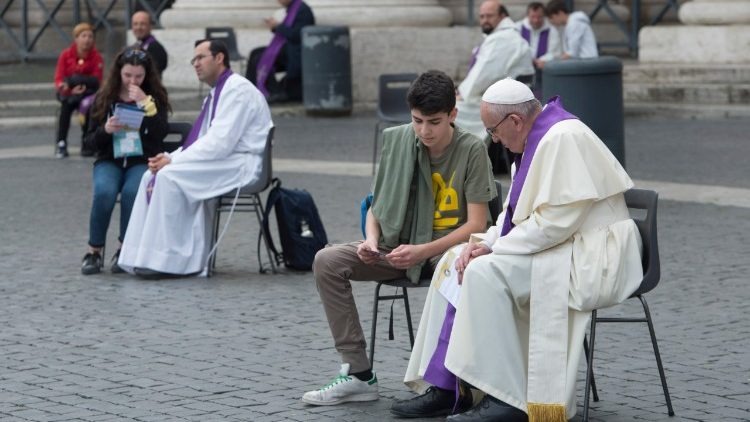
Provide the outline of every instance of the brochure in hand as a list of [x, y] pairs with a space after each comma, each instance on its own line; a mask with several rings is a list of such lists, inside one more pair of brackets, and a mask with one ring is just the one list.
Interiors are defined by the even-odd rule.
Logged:
[[116, 103], [114, 111], [114, 115], [118, 120], [122, 124], [125, 126], [125, 130], [134, 130], [136, 131], [140, 129], [144, 116], [144, 111], [138, 107], [134, 105], [120, 103]]

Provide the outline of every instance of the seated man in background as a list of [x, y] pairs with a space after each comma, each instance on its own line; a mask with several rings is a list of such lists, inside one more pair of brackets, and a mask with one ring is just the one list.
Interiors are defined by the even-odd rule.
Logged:
[[594, 58], [598, 57], [598, 48], [596, 38], [592, 29], [589, 17], [583, 11], [570, 12], [567, 7], [564, 0], [550, 0], [547, 4], [546, 9], [546, 13], [550, 23], [560, 28], [563, 33], [563, 54], [559, 57], [560, 59], [581, 58]]
[[[269, 46], [254, 49], [250, 54], [247, 65], [246, 76], [267, 98], [269, 103], [273, 103], [302, 100], [301, 43], [301, 31], [303, 27], [316, 24], [312, 9], [302, 0], [277, 0], [280, 4], [286, 8], [286, 15], [283, 21], [279, 22], [272, 17], [265, 19], [265, 24], [274, 34]], [[276, 81], [275, 72], [286, 71], [284, 78], [280, 81]]]
[[458, 114], [455, 122], [458, 126], [483, 139], [486, 135], [480, 118], [479, 111], [481, 96], [492, 83], [507, 77], [516, 78], [522, 75], [527, 75], [530, 83], [534, 73], [531, 50], [528, 43], [522, 38], [516, 29], [513, 21], [509, 18], [507, 10], [498, 0], [486, 0], [480, 6], [479, 22], [482, 32], [487, 35], [483, 42], [474, 53], [468, 74], [459, 86], [457, 102]]
[[167, 53], [162, 44], [158, 42], [151, 32], [151, 17], [146, 11], [139, 11], [134, 13], [131, 19], [131, 29], [136, 41], [133, 46], [147, 52], [156, 66], [160, 79], [168, 63], [168, 58]]
[[270, 111], [261, 93], [245, 78], [230, 71], [227, 46], [217, 40], [201, 40], [196, 42], [192, 63], [199, 80], [212, 87], [200, 113], [182, 147], [171, 153], [162, 153], [148, 159], [148, 171], [142, 177], [117, 264], [124, 270], [146, 278], [196, 274], [204, 270], [208, 258], [211, 228], [210, 224], [215, 206], [209, 200], [252, 182], [260, 176], [264, 150], [268, 133], [272, 126]]
[[486, 149], [482, 141], [453, 124], [456, 115], [455, 102], [455, 86], [448, 76], [438, 71], [427, 71], [415, 80], [407, 94], [407, 101], [411, 110], [412, 123], [385, 130], [380, 164], [374, 182], [372, 206], [367, 213], [364, 240], [326, 247], [317, 253], [313, 266], [314, 275], [336, 348], [344, 362], [338, 376], [326, 386], [304, 394], [301, 401], [314, 405], [336, 405], [344, 402], [378, 400], [378, 380], [371, 368], [366, 351], [366, 344], [353, 295], [350, 281], [388, 280], [406, 277], [417, 284], [423, 272], [431, 272], [441, 255], [449, 248], [467, 240], [472, 232], [486, 229], [488, 222], [488, 203], [496, 194]]
[[[585, 330], [592, 310], [624, 301], [637, 289], [643, 277], [640, 234], [626, 207], [623, 193], [634, 184], [608, 148], [586, 125], [563, 109], [558, 96], [543, 108], [527, 86], [510, 78], [493, 84], [482, 97], [481, 118], [494, 142], [500, 142], [517, 155], [514, 175], [506, 205], [495, 224], [478, 240], [454, 249], [454, 262], [441, 261], [437, 267], [449, 272], [437, 271], [428, 293], [404, 382], [422, 395], [393, 405], [395, 410], [410, 409], [415, 417], [441, 409], [459, 397], [459, 404], [471, 402], [469, 384], [487, 393], [478, 405], [468, 412], [449, 417], [448, 421], [563, 422], [576, 415], [575, 384]], [[438, 287], [451, 281], [459, 293], [446, 299]]]

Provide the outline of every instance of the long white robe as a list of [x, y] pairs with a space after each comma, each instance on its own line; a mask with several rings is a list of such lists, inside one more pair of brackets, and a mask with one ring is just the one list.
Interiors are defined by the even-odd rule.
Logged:
[[[539, 143], [515, 211], [513, 220], [516, 225], [506, 236], [499, 237], [499, 229], [505, 217], [505, 211], [499, 216], [497, 225], [483, 235], [494, 253], [474, 259], [467, 268], [444, 366], [453, 373], [486, 393], [527, 412], [530, 298], [533, 274], [566, 271], [569, 276], [567, 358], [564, 382], [567, 418], [573, 417], [576, 411], [575, 394], [576, 371], [582, 355], [582, 340], [591, 309], [613, 305], [624, 300], [637, 289], [642, 278], [641, 241], [637, 228], [629, 216], [622, 192], [633, 186], [632, 182], [617, 161], [590, 129], [577, 120], [566, 120], [555, 124]], [[436, 345], [445, 313], [446, 301], [436, 289], [430, 287], [405, 378], [406, 384], [419, 393], [427, 387], [422, 378]]]
[[495, 82], [507, 77], [516, 78], [520, 75], [534, 75], [532, 59], [533, 55], [528, 43], [521, 36], [515, 28], [514, 22], [509, 18], [505, 18], [498, 25], [491, 34], [487, 36], [479, 48], [476, 61], [469, 71], [466, 77], [457, 88], [462, 99], [457, 102], [458, 114], [456, 120], [456, 124], [482, 139], [486, 136], [485, 129], [480, 117], [479, 108], [482, 96], [487, 88]]
[[529, 45], [533, 56], [536, 56], [541, 32], [547, 29], [550, 30], [548, 37], [547, 50], [545, 54], [537, 58], [543, 61], [549, 61], [562, 54], [562, 46], [559, 32], [557, 28], [549, 24], [548, 20], [545, 17], [543, 26], [538, 29], [534, 29], [529, 22], [528, 16], [515, 24], [520, 34], [523, 26], [529, 30], [530, 36]]
[[[227, 80], [222, 90], [215, 110], [209, 105], [209, 111], [203, 121], [198, 139], [187, 149], [179, 149], [170, 155], [171, 163], [158, 171], [150, 203], [146, 202], [146, 188], [151, 176], [150, 171], [144, 174], [135, 202], [118, 262], [124, 270], [132, 273], [135, 268], [145, 268], [173, 274], [188, 274], [202, 271], [206, 265], [214, 207], [211, 199], [256, 180], [261, 173], [262, 157], [268, 132], [273, 125], [265, 97], [246, 79], [234, 73]], [[210, 92], [211, 98], [216, 94], [214, 87]]]

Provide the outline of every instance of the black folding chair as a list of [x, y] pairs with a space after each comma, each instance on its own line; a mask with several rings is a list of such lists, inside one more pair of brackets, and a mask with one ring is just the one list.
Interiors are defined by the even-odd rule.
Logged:
[[402, 74], [384, 74], [379, 76], [379, 89], [377, 111], [378, 121], [375, 126], [375, 130], [373, 152], [373, 163], [372, 174], [374, 175], [377, 161], [378, 143], [383, 124], [390, 125], [411, 122], [411, 112], [406, 101], [406, 95], [412, 83], [419, 75], [412, 73], [404, 73]]
[[[374, 294], [370, 344], [370, 351], [369, 355], [371, 368], [373, 367], [375, 346], [377, 319], [379, 302], [383, 301], [401, 299], [403, 300], [410, 343], [410, 348], [413, 348], [414, 342], [414, 335], [407, 289], [410, 288], [416, 288], [429, 287], [431, 283], [432, 274], [424, 274], [417, 285], [412, 283], [410, 279], [405, 278], [383, 281], [377, 281]], [[495, 184], [497, 192], [497, 197], [488, 203], [491, 217], [493, 222], [495, 222], [502, 209], [502, 187], [499, 181], [495, 180]], [[402, 289], [401, 293], [397, 293], [392, 295], [380, 295], [381, 286], [388, 286]], [[393, 311], [391, 307], [391, 313], [389, 325], [389, 339], [393, 340]]]
[[592, 311], [590, 330], [590, 344], [584, 339], [584, 350], [587, 361], [587, 369], [585, 385], [583, 418], [584, 422], [588, 422], [589, 402], [589, 395], [592, 391], [595, 403], [599, 401], [593, 373], [593, 365], [596, 327], [597, 323], [628, 322], [634, 322], [647, 323], [664, 394], [669, 416], [674, 416], [674, 413], [650, 312], [644, 294], [652, 290], [658, 285], [660, 278], [660, 265], [657, 236], [657, 216], [658, 194], [654, 191], [638, 189], [631, 189], [625, 193], [625, 200], [628, 208], [635, 210], [642, 210], [646, 212], [645, 217], [633, 217], [642, 238], [643, 246], [643, 261], [644, 276], [639, 288], [632, 294], [630, 298], [638, 298], [643, 306], [645, 317], [641, 318], [628, 318], [624, 317], [606, 318], [597, 317], [597, 310]]
[[[274, 129], [273, 126], [268, 134], [264, 152], [261, 174], [257, 180], [239, 189], [239, 195], [236, 190], [218, 197], [213, 224], [213, 232], [211, 245], [213, 250], [219, 239], [220, 223], [221, 212], [254, 212], [257, 218], [259, 227], [259, 233], [256, 247], [260, 273], [266, 273], [261, 256], [261, 242], [264, 243], [272, 272], [276, 274], [276, 265], [275, 260], [269, 247], [268, 238], [270, 234], [266, 232], [262, 222], [264, 209], [260, 194], [270, 186], [273, 177], [272, 166], [272, 148]], [[207, 275], [211, 277], [216, 265], [216, 257], [218, 250], [215, 250], [208, 261]]]
[[[192, 127], [191, 123], [183, 122], [168, 122], [168, 137], [164, 141], [164, 148], [166, 152], [171, 152], [182, 146], [190, 131]], [[169, 136], [172, 135], [176, 135], [176, 140], [172, 140]]]

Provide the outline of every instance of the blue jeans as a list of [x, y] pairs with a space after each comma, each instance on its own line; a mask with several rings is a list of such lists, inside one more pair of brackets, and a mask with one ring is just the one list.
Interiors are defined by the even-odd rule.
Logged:
[[113, 161], [102, 161], [95, 164], [93, 171], [93, 200], [90, 217], [89, 246], [99, 248], [105, 245], [107, 232], [112, 212], [119, 192], [121, 197], [120, 229], [119, 240], [124, 238], [136, 195], [139, 187], [140, 181], [147, 168], [147, 164], [140, 164], [127, 168], [123, 168]]

